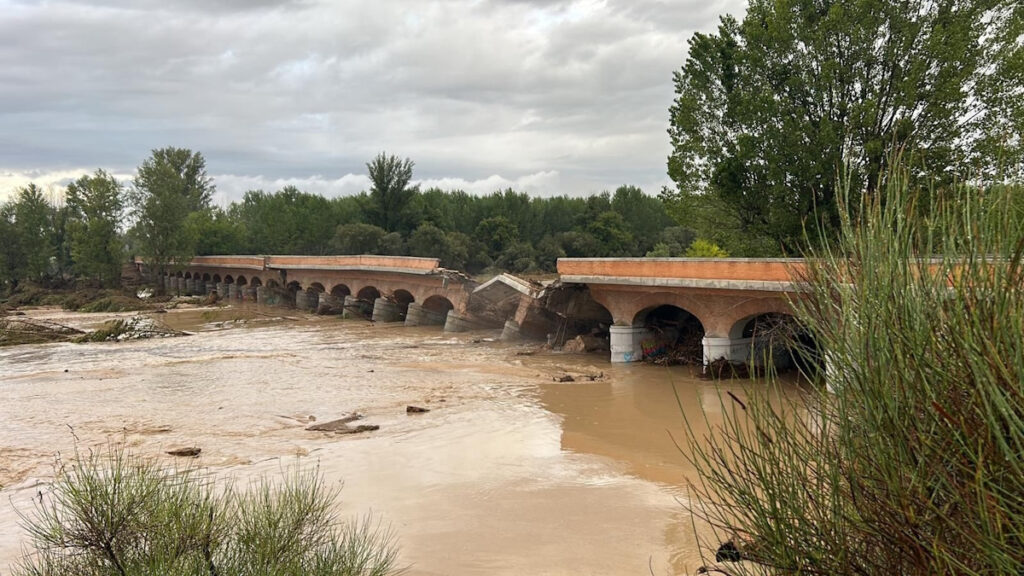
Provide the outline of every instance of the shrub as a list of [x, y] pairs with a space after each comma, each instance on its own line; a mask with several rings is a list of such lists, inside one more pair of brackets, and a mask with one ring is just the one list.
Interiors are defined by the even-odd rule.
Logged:
[[685, 252], [685, 257], [698, 258], [727, 258], [730, 254], [713, 242], [703, 239], [698, 238], [692, 242]]
[[724, 410], [724, 424], [706, 438], [688, 437], [689, 456], [700, 474], [692, 510], [730, 538], [750, 564], [739, 565], [735, 571], [820, 574], [1024, 574], [1024, 356], [1024, 241], [1011, 208], [1024, 192], [1019, 187], [982, 189], [971, 186], [928, 193], [929, 210], [920, 209], [924, 195], [909, 188], [905, 174], [893, 173], [877, 197], [869, 197], [843, 222], [841, 237], [810, 256], [806, 278], [808, 292], [794, 303], [801, 320], [813, 331], [827, 358], [827, 390], [811, 390], [781, 407], [770, 389], [757, 392], [744, 404], [734, 403]]
[[305, 575], [381, 576], [396, 573], [397, 552], [391, 532], [374, 524], [369, 518], [340, 526], [332, 511], [337, 491], [327, 488], [318, 472], [293, 469], [279, 483], [263, 479], [241, 494], [228, 486], [221, 486], [193, 468], [170, 472], [149, 461], [112, 447], [104, 454], [91, 454], [60, 465], [51, 491], [37, 503], [33, 514], [21, 517], [32, 539], [32, 549], [14, 570], [16, 576], [33, 576], [74, 574], [87, 576], [163, 574], [208, 576]]

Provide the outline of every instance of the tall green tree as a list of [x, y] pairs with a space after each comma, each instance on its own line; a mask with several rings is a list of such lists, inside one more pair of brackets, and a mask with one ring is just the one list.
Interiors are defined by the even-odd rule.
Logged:
[[[690, 39], [687, 60], [675, 77], [676, 100], [671, 108], [670, 134], [673, 147], [667, 170], [678, 189], [664, 193], [674, 204], [682, 224], [696, 226], [699, 232], [734, 252], [794, 251], [801, 248], [804, 226], [837, 228], [836, 182], [840, 169], [850, 166], [851, 187], [860, 193], [873, 193], [893, 148], [914, 148], [920, 173], [952, 179], [993, 175], [1001, 163], [1019, 164], [1020, 158], [977, 153], [991, 148], [993, 138], [1012, 143], [1021, 140], [1020, 88], [1009, 83], [1021, 74], [1019, 42], [1010, 42], [1006, 29], [1020, 30], [1020, 9], [1006, 0], [752, 0], [742, 23], [729, 15], [722, 18], [717, 34], [696, 34]], [[1017, 145], [1006, 148], [1007, 154], [1020, 155]], [[730, 239], [745, 238], [746, 245], [729, 244]]]
[[51, 271], [51, 261], [57, 252], [53, 242], [53, 208], [44, 196], [42, 189], [33, 183], [19, 189], [11, 208], [15, 230], [18, 237], [22, 253], [23, 268], [21, 272], [23, 278], [27, 278], [37, 281], [44, 281]]
[[156, 274], [161, 275], [170, 269], [184, 265], [195, 255], [196, 243], [194, 228], [186, 225], [191, 213], [207, 209], [215, 187], [211, 178], [207, 176], [204, 159], [201, 153], [179, 148], [156, 149], [139, 167], [129, 195], [136, 219], [135, 236], [141, 254]]
[[371, 223], [389, 232], [396, 232], [407, 234], [418, 224], [417, 215], [410, 209], [410, 202], [418, 192], [418, 186], [410, 186], [414, 163], [408, 158], [403, 160], [395, 156], [382, 152], [366, 165], [372, 185], [369, 196], [368, 216]]
[[68, 226], [72, 258], [77, 272], [95, 279], [102, 284], [111, 285], [119, 279], [123, 257], [123, 245], [118, 231], [124, 207], [124, 193], [122, 185], [114, 177], [102, 170], [98, 170], [92, 175], [82, 177], [68, 185], [66, 192], [66, 201], [70, 219]]

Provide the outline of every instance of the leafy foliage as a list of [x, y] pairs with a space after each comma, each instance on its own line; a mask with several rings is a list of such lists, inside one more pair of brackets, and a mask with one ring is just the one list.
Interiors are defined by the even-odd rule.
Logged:
[[919, 1], [752, 0], [742, 23], [730, 16], [722, 17], [717, 34], [695, 34], [690, 40], [687, 61], [675, 77], [676, 100], [671, 108], [670, 134], [673, 148], [667, 168], [678, 189], [663, 194], [676, 204], [677, 217], [732, 252], [753, 256], [800, 250], [805, 226], [834, 234], [840, 225], [835, 183], [841, 167], [850, 166], [848, 184], [855, 193], [874, 191], [891, 151], [906, 148], [916, 150], [915, 175], [940, 176], [946, 184], [958, 177], [993, 178], [1008, 171], [1020, 176], [1024, 48], [1019, 44], [1023, 9], [1003, 0]]
[[369, 518], [340, 525], [332, 510], [337, 492], [326, 487], [319, 473], [294, 470], [278, 483], [264, 479], [242, 493], [220, 486], [194, 469], [164, 471], [154, 463], [111, 447], [106, 454], [93, 454], [62, 464], [49, 494], [36, 505], [34, 514], [22, 518], [32, 540], [32, 553], [24, 556], [14, 573], [19, 576], [79, 574], [85, 576], [164, 574], [207, 576], [306, 575], [382, 576], [401, 572], [396, 569], [397, 551], [390, 532], [375, 525]]
[[105, 285], [113, 285], [119, 281], [124, 252], [119, 230], [125, 199], [121, 184], [104, 170], [98, 170], [91, 176], [84, 176], [68, 185], [66, 192], [66, 203], [72, 218], [69, 227], [72, 258], [79, 273], [93, 278]]
[[[825, 352], [827, 390], [810, 390], [787, 405], [763, 388], [743, 405], [723, 406], [724, 424], [708, 439], [690, 437], [688, 447], [701, 478], [694, 500], [696, 512], [737, 542], [741, 554], [755, 566], [739, 567], [736, 572], [822, 574], [1020, 574], [1024, 569], [1024, 387], [1024, 237], [1020, 233], [1022, 188], [959, 186], [917, 192], [910, 172], [893, 169], [880, 195], [864, 197], [848, 183], [839, 199], [860, 204], [855, 217], [842, 217], [839, 239], [822, 238], [822, 247], [809, 254], [806, 297], [793, 301], [800, 317]], [[932, 206], [929, 217], [918, 216], [914, 206], [926, 197]]]
[[136, 219], [135, 236], [141, 254], [153, 268], [157, 276], [162, 276], [167, 269], [184, 265], [195, 255], [196, 245], [195, 228], [186, 225], [192, 213], [207, 209], [214, 189], [212, 181], [206, 174], [205, 161], [200, 153], [172, 147], [155, 150], [138, 168], [133, 187], [129, 195]]

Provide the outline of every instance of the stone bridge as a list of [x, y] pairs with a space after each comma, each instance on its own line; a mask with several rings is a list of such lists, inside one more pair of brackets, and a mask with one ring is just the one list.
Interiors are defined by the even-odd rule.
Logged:
[[793, 314], [791, 302], [800, 295], [799, 284], [793, 280], [803, 275], [804, 261], [799, 259], [738, 259], [658, 258], [588, 258], [558, 260], [558, 270], [562, 284], [585, 286], [590, 296], [603, 310], [609, 323], [611, 362], [637, 362], [666, 340], [665, 334], [670, 332], [670, 338], [700, 338], [704, 365], [720, 357], [734, 362], [761, 361], [755, 356], [764, 351], [766, 329], [777, 325]]
[[322, 308], [339, 310], [346, 316], [361, 315], [383, 322], [403, 321], [408, 325], [433, 324], [444, 325], [447, 331], [461, 331], [470, 327], [467, 311], [470, 293], [476, 284], [460, 273], [440, 268], [436, 258], [363, 256], [197, 256], [181, 271], [168, 275], [164, 280], [166, 289], [188, 295], [202, 295], [215, 292], [223, 298], [273, 305], [293, 305], [301, 309], [315, 310]]
[[346, 315], [362, 315], [381, 322], [404, 321], [407, 325], [438, 324], [453, 332], [476, 326], [486, 308], [489, 324], [505, 322], [504, 337], [533, 336], [563, 342], [579, 333], [606, 339], [612, 362], [634, 362], [669, 346], [695, 345], [704, 364], [720, 358], [735, 362], [754, 361], [764, 349], [769, 329], [792, 317], [792, 300], [801, 296], [796, 279], [803, 273], [804, 261], [797, 259], [603, 258], [559, 259], [559, 279], [544, 286], [503, 274], [480, 286], [461, 273], [441, 268], [437, 259], [387, 256], [204, 256], [195, 258], [186, 268], [163, 279], [168, 290], [198, 296], [215, 291], [222, 297], [261, 303], [293, 305], [301, 309], [342, 311]]

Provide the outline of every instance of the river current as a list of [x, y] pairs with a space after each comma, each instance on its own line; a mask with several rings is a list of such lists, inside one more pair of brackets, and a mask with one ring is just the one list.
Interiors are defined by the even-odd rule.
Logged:
[[[17, 511], [31, 512], [31, 500], [52, 476], [55, 456], [114, 443], [173, 465], [176, 459], [164, 452], [184, 445], [203, 448], [197, 465], [239, 481], [278, 473], [291, 466], [318, 466], [327, 483], [343, 483], [338, 510], [343, 517], [371, 513], [394, 530], [409, 575], [693, 574], [703, 563], [694, 530], [709, 542], [716, 538], [686, 511], [687, 483], [697, 480], [673, 441], [685, 435], [684, 413], [691, 421], [716, 425], [721, 396], [727, 389], [742, 399], [745, 383], [716, 384], [698, 379], [692, 369], [610, 364], [605, 356], [538, 351], [538, 345], [496, 343], [497, 332], [444, 333], [437, 327], [405, 327], [255, 308], [175, 310], [160, 318], [192, 336], [112, 343], [21, 346], [0, 349], [0, 574], [7, 574], [26, 542]], [[365, 416], [361, 423], [380, 425], [377, 431], [344, 437], [305, 430], [312, 418], [321, 423], [355, 411]], [[29, 314], [87, 328], [108, 317], [37, 309]], [[407, 404], [431, 409], [424, 414], [406, 414]], [[574, 382], [555, 382], [566, 373], [574, 376]]]

